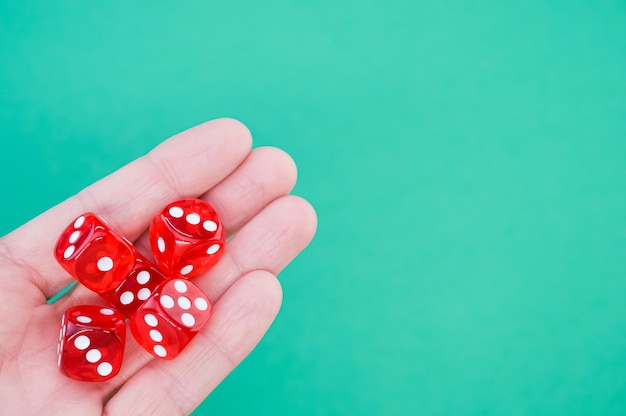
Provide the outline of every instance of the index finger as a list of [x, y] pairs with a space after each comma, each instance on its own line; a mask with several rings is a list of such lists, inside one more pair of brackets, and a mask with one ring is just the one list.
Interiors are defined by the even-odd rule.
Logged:
[[84, 212], [92, 211], [103, 217], [118, 231], [132, 241], [146, 229], [156, 209], [172, 200], [201, 195], [230, 174], [246, 157], [250, 151], [252, 141], [248, 129], [237, 121], [230, 119], [218, 119], [197, 126], [176, 135], [162, 143], [146, 155], [132, 162], [37, 217], [0, 240], [0, 250], [12, 261], [34, 271], [31, 278], [47, 297], [52, 296], [72, 280], [55, 261], [52, 254], [57, 238], [70, 221]]

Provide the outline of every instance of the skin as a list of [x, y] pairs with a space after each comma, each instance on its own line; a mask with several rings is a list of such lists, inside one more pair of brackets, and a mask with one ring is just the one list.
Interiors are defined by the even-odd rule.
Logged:
[[[252, 141], [248, 129], [236, 120], [220, 119], [202, 124], [172, 137], [148, 153], [0, 239], [0, 316], [4, 317], [0, 329], [0, 404], [5, 414], [90, 415], [188, 415], [257, 344], [273, 321], [281, 305], [282, 291], [276, 276], [312, 239], [316, 228], [316, 215], [311, 205], [301, 198], [289, 195], [297, 176], [294, 161], [280, 149], [266, 147], [251, 150]], [[99, 296], [80, 286], [53, 304], [46, 301], [74, 280], [54, 261], [53, 248], [60, 233], [75, 218], [88, 210], [101, 215], [116, 229], [136, 244], [141, 253], [150, 253], [146, 230], [155, 211], [169, 202], [186, 197], [200, 197], [214, 206], [231, 238], [221, 261], [205, 275], [195, 278], [194, 282], [205, 292], [214, 304], [214, 313], [209, 322], [180, 355], [173, 361], [157, 360], [140, 348], [128, 333], [124, 362], [120, 373], [109, 381], [100, 383], [80, 382], [68, 378], [58, 371], [56, 352], [61, 318], [66, 308], [81, 304], [104, 304]]]

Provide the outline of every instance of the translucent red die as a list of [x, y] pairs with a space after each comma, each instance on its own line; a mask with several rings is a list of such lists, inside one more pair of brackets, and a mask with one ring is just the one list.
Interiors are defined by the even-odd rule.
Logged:
[[154, 217], [150, 226], [150, 242], [156, 262], [163, 272], [170, 277], [191, 278], [206, 272], [218, 262], [222, 255], [225, 242], [224, 230], [216, 211], [207, 203], [198, 199], [183, 199], [169, 204]]
[[166, 280], [166, 276], [162, 274], [158, 268], [138, 253], [136, 253], [135, 263], [127, 278], [116, 288], [106, 292], [100, 293], [101, 297], [106, 300], [109, 304], [128, 317], [132, 316], [145, 300], [147, 300], [158, 286]]
[[210, 318], [212, 311], [212, 306], [206, 295], [195, 285], [187, 280], [177, 279], [167, 281], [157, 288], [151, 297], [143, 303], [129, 321], [131, 332], [138, 343], [148, 352], [158, 358], [169, 359], [175, 358], [189, 343]]
[[122, 314], [110, 308], [93, 305], [82, 305], [70, 308], [65, 312], [59, 337], [58, 352], [58, 365], [61, 371], [70, 378], [82, 381], [105, 381], [115, 376], [120, 370], [123, 357], [126, 332], [125, 318]]
[[123, 237], [114, 232], [106, 222], [93, 213], [87, 213], [80, 216], [65, 229], [57, 241], [54, 254], [56, 259], [65, 270], [82, 284], [97, 293], [109, 291], [118, 287], [134, 267], [137, 255], [134, 246]]

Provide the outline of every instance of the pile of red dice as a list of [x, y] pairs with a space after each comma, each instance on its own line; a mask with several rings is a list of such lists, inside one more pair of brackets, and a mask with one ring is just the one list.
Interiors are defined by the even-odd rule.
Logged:
[[85, 381], [103, 381], [111, 378], [119, 372], [122, 363], [126, 334], [126, 317], [135, 340], [148, 352], [158, 358], [173, 359], [179, 354], [210, 318], [212, 306], [206, 295], [188, 279], [204, 273], [217, 263], [221, 257], [225, 246], [224, 230], [214, 209], [203, 200], [186, 199], [169, 204], [154, 217], [150, 225], [149, 239], [157, 267], [140, 254], [128, 240], [113, 231], [105, 221], [93, 213], [85, 213], [67, 227], [58, 240], [55, 250], [55, 258], [67, 272], [89, 289], [97, 293], [110, 304], [111, 308], [92, 305], [79, 305], [67, 310], [63, 318], [58, 351], [58, 366], [70, 378]]

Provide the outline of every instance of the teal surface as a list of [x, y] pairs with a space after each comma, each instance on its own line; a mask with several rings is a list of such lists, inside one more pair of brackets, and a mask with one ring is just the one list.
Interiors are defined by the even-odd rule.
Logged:
[[143, 2], [0, 2], [0, 185], [2, 192], [0, 235], [145, 152], [170, 135], [210, 118], [232, 116], [248, 124], [258, 145], [275, 145], [291, 153], [299, 165], [300, 179], [295, 192], [309, 198], [319, 213], [319, 231], [311, 246], [281, 275], [285, 303], [277, 320], [257, 349], [198, 409], [195, 415], [624, 415], [626, 409], [626, 3], [569, 1], [269, 1]]

